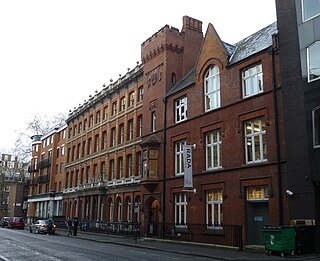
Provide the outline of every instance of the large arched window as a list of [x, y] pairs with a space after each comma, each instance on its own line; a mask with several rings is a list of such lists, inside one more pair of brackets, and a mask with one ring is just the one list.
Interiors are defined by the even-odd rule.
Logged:
[[211, 66], [205, 75], [204, 83], [205, 101], [205, 111], [209, 111], [220, 107], [220, 85], [219, 68], [216, 66]]
[[318, 41], [314, 43], [307, 48], [308, 68], [308, 82], [309, 82], [320, 79], [320, 41]]

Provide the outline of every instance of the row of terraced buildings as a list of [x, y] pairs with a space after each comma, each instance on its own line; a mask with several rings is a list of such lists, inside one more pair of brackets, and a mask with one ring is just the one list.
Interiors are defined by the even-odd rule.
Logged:
[[[139, 231], [141, 235], [165, 237], [217, 244], [227, 244], [237, 246], [263, 244], [262, 228], [266, 225], [314, 225], [316, 218], [313, 210], [293, 214], [292, 209], [302, 206], [305, 199], [313, 197], [312, 181], [306, 178], [306, 173], [300, 174], [299, 187], [302, 192], [307, 190], [311, 193], [287, 193], [293, 190], [287, 151], [286, 123], [284, 113], [283, 92], [280, 57], [279, 33], [276, 22], [233, 45], [222, 41], [213, 25], [209, 24], [204, 35], [201, 21], [184, 15], [182, 30], [166, 25], [141, 44], [141, 63], [114, 82], [112, 82], [69, 113], [66, 122], [44, 134], [34, 136], [32, 145], [31, 178], [28, 201], [28, 218], [30, 222], [39, 217], [78, 217], [81, 224], [101, 229], [132, 229], [133, 224], [139, 224]], [[189, 145], [192, 152], [192, 186], [185, 186], [184, 145]]]

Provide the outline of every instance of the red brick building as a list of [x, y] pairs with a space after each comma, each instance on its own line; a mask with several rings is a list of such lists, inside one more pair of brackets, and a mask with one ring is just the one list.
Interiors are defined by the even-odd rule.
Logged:
[[141, 156], [140, 144], [142, 132], [142, 111], [144, 94], [143, 75], [143, 69], [142, 65], [137, 65], [134, 69], [108, 86], [104, 86], [103, 90], [93, 96], [87, 101], [69, 114], [67, 121], [68, 127], [67, 156], [65, 169], [64, 192], [64, 205], [63, 212], [66, 217], [78, 217], [81, 222], [126, 222], [139, 221], [139, 210], [134, 210], [134, 206], [139, 209], [140, 202]]
[[[166, 25], [141, 44], [142, 63], [110, 85], [106, 86], [69, 114], [67, 121], [66, 155], [62, 186], [63, 198], [63, 215], [67, 217], [78, 217], [81, 222], [93, 222], [106, 224], [140, 222], [140, 234], [163, 237], [171, 237], [210, 243], [240, 246], [242, 241], [246, 244], [263, 244], [261, 227], [268, 224], [288, 224], [285, 192], [286, 172], [281, 104], [281, 94], [279, 72], [279, 59], [277, 51], [276, 22], [233, 45], [223, 42], [211, 23], [203, 36], [201, 21], [184, 16], [182, 31]], [[183, 145], [192, 145], [192, 185], [185, 187], [184, 182], [185, 173]], [[33, 196], [29, 199], [41, 198], [40, 186], [36, 185], [38, 196]], [[236, 244], [230, 238], [236, 239]], [[28, 211], [34, 213], [36, 209]]]
[[62, 208], [63, 182], [65, 171], [64, 173], [66, 137], [67, 125], [64, 123], [51, 129], [42, 135], [34, 135], [32, 138], [32, 157], [29, 169], [30, 175], [30, 181], [28, 201], [28, 222], [31, 222], [36, 219], [43, 218], [51, 218], [55, 216], [62, 216]]
[[[202, 22], [184, 16], [182, 32], [166, 26], [142, 44], [142, 60], [144, 65], [145, 83], [145, 96], [143, 109], [145, 123], [144, 135], [141, 146], [149, 164], [141, 181], [141, 189], [144, 232], [166, 235], [172, 233], [177, 237], [185, 238], [196, 237], [198, 241], [217, 242], [212, 235], [219, 233], [230, 225], [241, 225], [245, 244], [263, 244], [261, 228], [267, 224], [278, 224], [287, 221], [283, 193], [279, 193], [281, 178], [285, 179], [282, 120], [280, 110], [281, 100], [278, 59], [275, 43], [276, 39], [276, 27], [275, 23], [241, 41], [234, 46], [223, 42], [210, 23], [202, 39]], [[195, 146], [193, 150], [193, 186], [195, 193], [191, 193], [184, 188], [183, 144], [191, 144]]]

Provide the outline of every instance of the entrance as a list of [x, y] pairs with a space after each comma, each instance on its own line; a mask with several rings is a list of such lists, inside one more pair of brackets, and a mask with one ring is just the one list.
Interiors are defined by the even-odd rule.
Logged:
[[247, 206], [247, 244], [250, 245], [264, 245], [263, 231], [262, 230], [264, 226], [269, 225], [269, 206], [268, 202], [256, 202], [252, 203], [248, 203]]
[[149, 223], [149, 234], [152, 235], [157, 235], [159, 230], [158, 228], [159, 224], [159, 201], [155, 199], [155, 200], [152, 201], [150, 210]]

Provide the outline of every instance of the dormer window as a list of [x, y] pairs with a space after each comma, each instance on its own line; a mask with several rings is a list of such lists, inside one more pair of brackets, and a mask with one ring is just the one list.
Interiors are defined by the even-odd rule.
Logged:
[[251, 67], [247, 68], [242, 71], [242, 81], [243, 97], [246, 98], [257, 94], [263, 92], [263, 79], [262, 64], [258, 64]]

